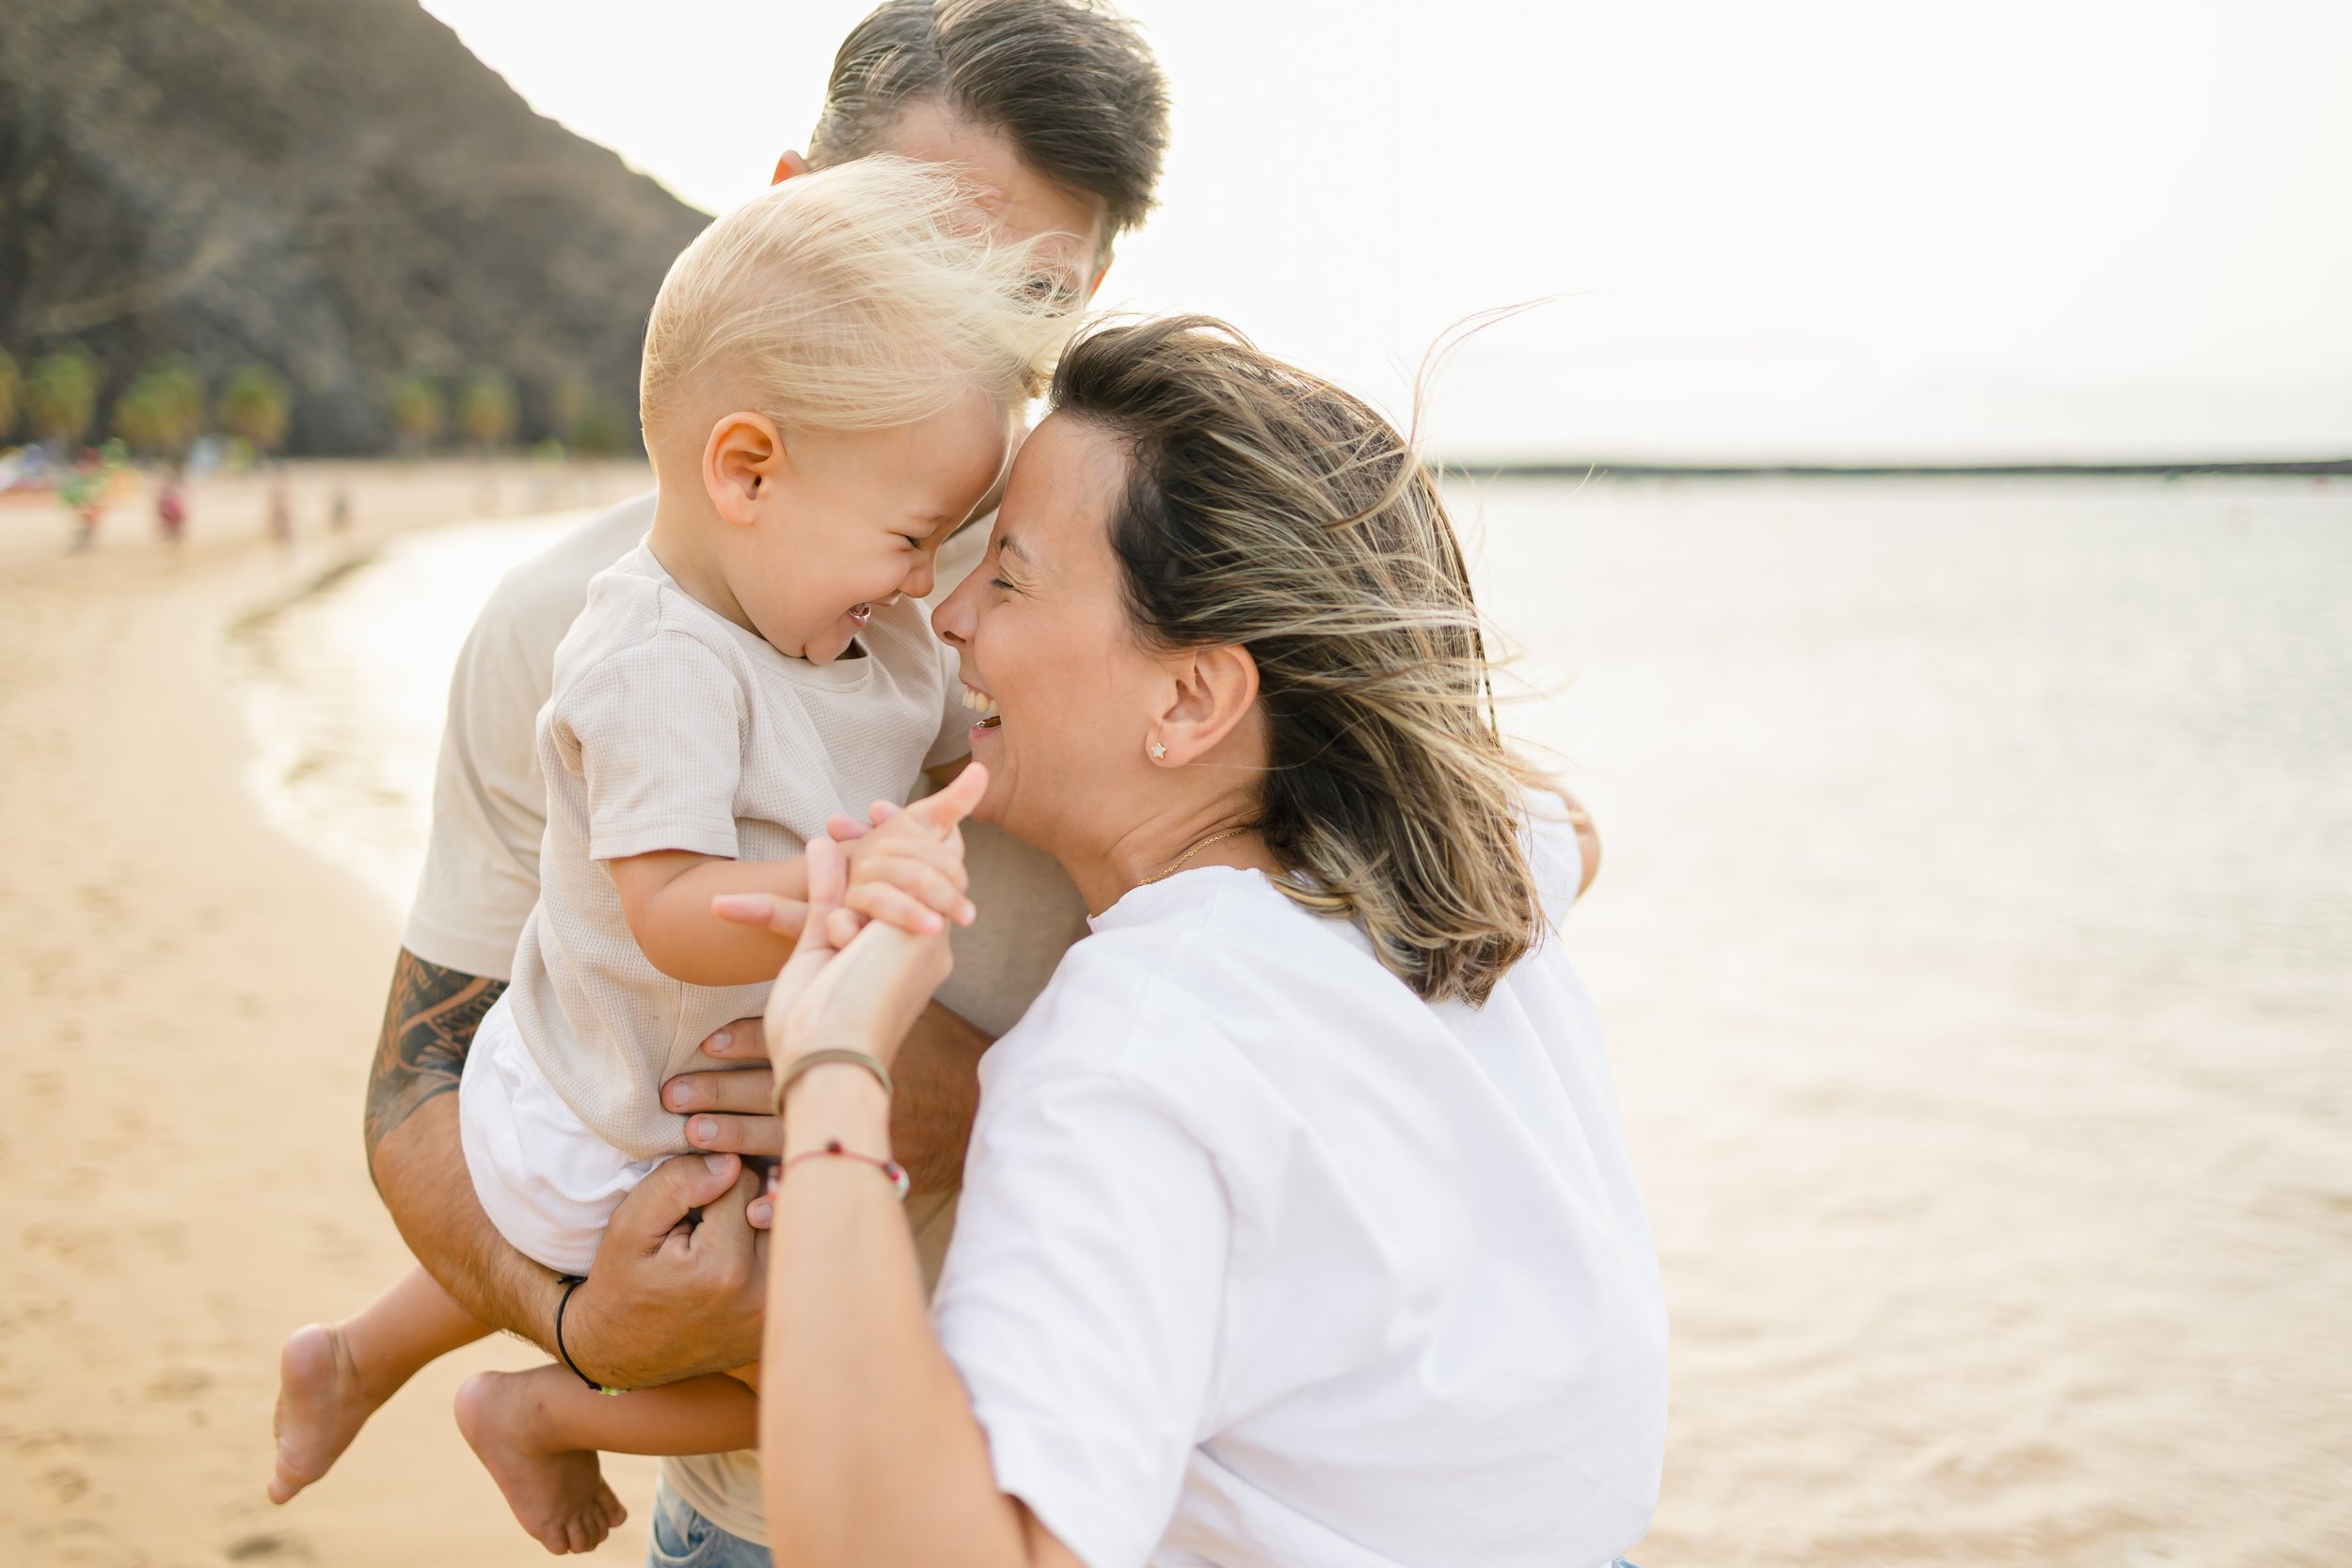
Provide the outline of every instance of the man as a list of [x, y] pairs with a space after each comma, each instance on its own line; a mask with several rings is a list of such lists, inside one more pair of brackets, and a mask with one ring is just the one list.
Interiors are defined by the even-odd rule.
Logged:
[[[534, 900], [546, 800], [533, 752], [533, 721], [549, 689], [554, 649], [584, 601], [588, 580], [644, 537], [654, 508], [650, 494], [596, 518], [502, 581], [469, 637], [453, 682], [427, 864], [403, 940], [368, 1092], [366, 1135], [372, 1171], [387, 1207], [417, 1258], [475, 1317], [554, 1349], [563, 1282], [507, 1245], [479, 1208], [462, 1160], [453, 1092], [475, 1028], [503, 988], [517, 936]], [[1081, 296], [1099, 285], [1113, 242], [1150, 208], [1167, 136], [1167, 92], [1155, 61], [1127, 21], [1077, 0], [889, 0], [855, 28], [838, 54], [807, 156], [786, 151], [774, 178], [879, 152], [957, 166], [979, 186], [992, 219], [1011, 238], [1041, 239]], [[564, 1304], [562, 1347], [586, 1374], [615, 1386], [648, 1385], [757, 1359], [764, 1200], [737, 1156], [777, 1151], [756, 1022], [747, 1020], [705, 1047], [718, 1069], [665, 1085], [664, 1104], [688, 1116], [687, 1141], [711, 1154], [659, 1167], [616, 1212], [589, 1279]], [[1074, 895], [1049, 861], [985, 830], [967, 830], [978, 927], [959, 937], [957, 976], [916, 1027], [902, 1056], [893, 1142], [917, 1181], [917, 1238], [934, 1267], [971, 1123], [978, 1053], [1020, 1014], [1084, 924]], [[768, 1562], [755, 1463], [748, 1453], [665, 1462], [650, 1560], [733, 1565]], [[970, 569], [981, 530], [942, 551], [941, 593]]]

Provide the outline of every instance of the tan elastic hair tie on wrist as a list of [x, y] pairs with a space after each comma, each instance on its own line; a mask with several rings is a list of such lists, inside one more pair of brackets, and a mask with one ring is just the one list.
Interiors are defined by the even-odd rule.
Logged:
[[817, 1067], [836, 1063], [856, 1066], [870, 1073], [880, 1085], [887, 1100], [893, 1094], [893, 1084], [887, 1069], [876, 1057], [863, 1051], [848, 1048], [826, 1048], [798, 1055], [777, 1072], [771, 1109], [780, 1117], [787, 1093], [797, 1080]]

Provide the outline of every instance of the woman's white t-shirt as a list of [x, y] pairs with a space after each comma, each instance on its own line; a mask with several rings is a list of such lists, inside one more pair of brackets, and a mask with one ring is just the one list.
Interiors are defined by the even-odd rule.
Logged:
[[[1555, 937], [1516, 965], [1482, 1008], [1424, 1003], [1379, 965], [1356, 927], [1307, 913], [1257, 873], [1212, 866], [1135, 890], [1095, 920], [1023, 1022], [988, 1052], [958, 1228], [934, 1304], [939, 1336], [969, 1388], [1002, 1491], [1020, 1497], [1089, 1568], [1215, 1564], [1584, 1568], [1607, 1562], [1644, 1536], [1658, 1495], [1666, 1417], [1666, 1328], [1654, 1246], [1622, 1137], [1595, 1013]], [[1579, 850], [1565, 825], [1535, 824], [1534, 859], [1554, 921], [1575, 895]]]

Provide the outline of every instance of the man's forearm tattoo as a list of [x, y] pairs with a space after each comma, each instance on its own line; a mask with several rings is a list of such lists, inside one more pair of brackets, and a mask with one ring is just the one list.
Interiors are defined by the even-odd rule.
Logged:
[[471, 975], [434, 965], [403, 949], [398, 958], [369, 1084], [365, 1119], [366, 1148], [372, 1160], [380, 1142], [427, 1101], [458, 1088], [466, 1053], [487, 1010], [507, 987], [503, 981]]

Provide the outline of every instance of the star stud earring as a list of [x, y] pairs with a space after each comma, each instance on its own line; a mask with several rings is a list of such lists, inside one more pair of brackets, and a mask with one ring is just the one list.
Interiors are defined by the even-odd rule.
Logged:
[[1162, 743], [1154, 741], [1149, 744], [1149, 753], [1154, 761], [1164, 760], [1167, 755], [1168, 748]]

